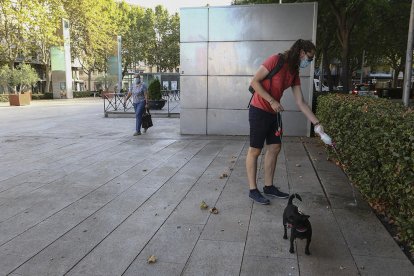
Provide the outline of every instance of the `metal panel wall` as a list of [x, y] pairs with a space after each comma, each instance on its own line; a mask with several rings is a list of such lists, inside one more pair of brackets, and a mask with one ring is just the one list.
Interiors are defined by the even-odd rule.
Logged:
[[[299, 4], [275, 4], [219, 7], [185, 8], [181, 9], [180, 39], [181, 45], [181, 133], [186, 134], [245, 135], [249, 134], [248, 114], [247, 105], [250, 98], [250, 94], [247, 89], [253, 75], [267, 57], [286, 50], [299, 38], [315, 41], [316, 33], [317, 3], [301, 3]], [[310, 134], [310, 123], [298, 109], [294, 101], [291, 89], [287, 89], [281, 101], [286, 110], [283, 114], [285, 135], [303, 136]], [[313, 64], [300, 72], [303, 93], [306, 101], [312, 103], [313, 80]]]

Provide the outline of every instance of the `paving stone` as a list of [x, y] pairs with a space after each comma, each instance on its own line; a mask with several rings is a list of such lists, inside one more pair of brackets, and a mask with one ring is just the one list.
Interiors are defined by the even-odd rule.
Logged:
[[[296, 276], [300, 275], [296, 259], [278, 258], [266, 256], [267, 257], [251, 256], [244, 256], [240, 275], [244, 276], [257, 275], [283, 275]], [[306, 272], [301, 274], [306, 275]]]
[[199, 238], [204, 225], [185, 224], [175, 225], [164, 225], [154, 236], [151, 240], [140, 253], [135, 261], [147, 260], [149, 256], [153, 255], [157, 257], [157, 261], [180, 264], [180, 262], [184, 266], [192, 251], [196, 243]]
[[240, 269], [240, 265], [242, 261], [244, 242], [238, 242], [215, 241], [205, 240], [199, 240], [183, 272], [183, 275], [235, 275], [239, 275]]
[[[148, 264], [146, 260], [135, 260], [128, 269], [123, 275], [126, 276], [134, 276], [138, 275], [147, 276], [157, 276], [162, 275], [177, 276], [181, 275], [181, 272], [185, 264], [180, 264], [164, 262], [159, 260], [153, 264]], [[91, 274], [91, 276], [95, 276], [95, 274]]]
[[414, 267], [410, 261], [407, 258], [403, 259], [387, 258], [367, 256], [354, 255], [357, 264], [361, 275], [367, 275], [385, 276], [394, 275], [409, 276], [414, 275]]
[[[322, 216], [311, 216], [310, 219], [312, 226], [312, 240], [310, 246], [311, 255], [306, 255], [304, 251], [305, 251], [306, 240], [296, 240], [296, 253], [298, 256], [298, 261], [301, 273], [302, 271], [304, 275], [358, 275], [358, 270], [355, 264], [355, 262], [347, 246], [347, 243], [343, 236], [339, 227], [336, 223], [332, 213], [330, 215]], [[290, 239], [290, 234], [288, 231], [288, 236]]]
[[296, 255], [289, 253], [289, 241], [283, 239], [283, 225], [281, 221], [279, 222], [273, 222], [252, 223], [250, 225], [246, 245], [244, 256], [251, 256], [270, 257], [288, 259], [296, 259]]
[[201, 236], [201, 239], [208, 240], [232, 241], [245, 243], [249, 222], [250, 208], [246, 209], [241, 209], [237, 207], [233, 208], [221, 208], [220, 201], [216, 206], [219, 212], [217, 215], [211, 214]]
[[335, 209], [334, 211], [336, 219], [346, 239], [350, 251], [355, 255], [373, 256], [378, 257], [400, 259], [406, 259], [406, 257], [393, 239], [373, 213], [372, 211], [353, 209]]
[[[32, 105], [26, 108], [14, 108], [0, 109], [4, 124], [0, 126], [2, 153], [0, 157], [0, 219], [0, 275], [14, 275], [81, 275], [300, 275], [352, 275], [411, 275], [413, 267], [357, 192], [358, 206], [348, 205], [353, 199], [347, 176], [332, 162], [327, 160], [323, 145], [310, 138], [284, 137], [282, 150], [278, 159], [274, 182], [283, 191], [298, 192], [304, 201], [293, 201], [302, 211], [309, 215], [314, 230], [310, 257], [304, 254], [305, 240], [297, 240], [295, 244], [296, 254], [289, 254], [289, 241], [283, 239], [282, 213], [287, 203], [287, 199], [271, 199], [271, 205], [264, 206], [253, 203], [248, 196], [245, 162], [249, 144], [248, 137], [191, 135], [180, 135], [179, 119], [163, 119], [154, 117], [154, 126], [147, 134], [132, 138], [135, 118], [102, 118], [102, 102], [74, 106], [67, 101], [55, 106], [51, 100], [47, 105]], [[218, 216], [198, 209], [202, 198], [219, 210]], [[263, 154], [259, 158], [258, 186], [261, 190], [264, 184]], [[159, 258], [155, 264], [147, 264], [146, 260], [151, 251]], [[218, 178], [223, 172], [228, 172], [228, 177]], [[51, 120], [43, 120], [45, 113]], [[27, 166], [20, 166], [23, 159]]]

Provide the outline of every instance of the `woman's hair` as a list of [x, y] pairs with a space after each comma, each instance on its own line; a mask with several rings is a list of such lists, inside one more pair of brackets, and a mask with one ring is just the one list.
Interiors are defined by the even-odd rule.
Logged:
[[284, 53], [285, 62], [289, 64], [289, 70], [292, 72], [296, 72], [299, 70], [300, 56], [300, 52], [302, 49], [306, 53], [313, 51], [316, 51], [316, 48], [314, 44], [309, 40], [298, 39], [292, 46], [291, 48]]

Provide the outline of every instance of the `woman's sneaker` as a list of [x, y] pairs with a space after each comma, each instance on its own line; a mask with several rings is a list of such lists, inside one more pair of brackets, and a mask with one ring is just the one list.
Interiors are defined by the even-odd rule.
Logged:
[[265, 198], [260, 192], [258, 189], [253, 189], [255, 190], [250, 190], [249, 195], [250, 198], [256, 202], [263, 205], [268, 205], [270, 203], [269, 199]]
[[272, 185], [273, 186], [264, 186], [263, 191], [265, 195], [271, 196], [279, 198], [288, 198], [289, 196], [289, 194], [279, 191], [279, 189]]
[[136, 132], [132, 135], [135, 136], [141, 135], [141, 132]]

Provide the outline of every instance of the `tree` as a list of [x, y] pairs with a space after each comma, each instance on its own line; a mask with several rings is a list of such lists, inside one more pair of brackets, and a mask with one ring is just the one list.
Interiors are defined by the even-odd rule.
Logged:
[[18, 57], [24, 58], [29, 51], [29, 45], [28, 40], [29, 32], [27, 27], [30, 23], [31, 20], [30, 15], [32, 0], [18, 0], [14, 1], [8, 0], [0, 0], [0, 36], [1, 40], [0, 55], [1, 61], [8, 64], [9, 68], [13, 68], [14, 64]]
[[179, 18], [178, 13], [170, 16], [165, 8], [159, 5], [155, 7], [155, 19], [154, 24], [155, 40], [148, 42], [149, 50], [147, 62], [152, 66], [157, 66], [157, 72], [176, 69], [179, 63]]
[[9, 83], [12, 88], [13, 88], [14, 92], [20, 93], [26, 91], [39, 80], [37, 73], [30, 65], [26, 64], [23, 63], [17, 67], [17, 69], [12, 68], [9, 74], [10, 78]]
[[11, 74], [11, 69], [6, 64], [1, 67], [0, 68], [0, 86], [2, 86], [3, 87], [3, 91], [8, 91]]
[[178, 68], [180, 60], [180, 47], [179, 43], [180, 39], [180, 20], [179, 15], [176, 13], [170, 17], [169, 24], [169, 31], [164, 39], [165, 45], [163, 54], [164, 54], [165, 65], [165, 69], [173, 71], [173, 70]]
[[341, 75], [341, 80], [344, 88], [343, 91], [349, 91], [349, 79], [350, 75], [349, 64], [349, 59], [350, 47], [351, 35], [354, 28], [359, 19], [361, 18], [364, 6], [368, 2], [364, 0], [328, 0], [327, 2], [331, 9], [336, 19], [337, 27], [337, 36], [339, 41], [341, 45], [341, 64], [342, 68]]
[[370, 51], [377, 53], [377, 56], [371, 57], [371, 62], [379, 57], [382, 62], [392, 68], [394, 72], [392, 84], [395, 87], [398, 78], [399, 72], [404, 72], [405, 68], [406, 51], [407, 43], [410, 14], [411, 0], [389, 0], [384, 2], [380, 5], [379, 3], [373, 6], [373, 11], [375, 26], [376, 29], [371, 29], [369, 33], [368, 41], [375, 41], [375, 44], [369, 44], [374, 48]]
[[123, 72], [123, 76], [126, 74], [127, 70], [130, 66], [139, 64], [141, 62], [145, 62], [148, 58], [151, 42], [155, 40], [155, 34], [153, 30], [154, 26], [154, 18], [152, 10], [134, 6], [129, 6], [122, 2], [118, 4], [118, 23], [117, 21], [118, 29], [118, 33], [122, 36]]
[[71, 50], [73, 58], [78, 58], [84, 71], [88, 76], [88, 86], [91, 90], [91, 78], [92, 72], [96, 70], [107, 72], [107, 59], [110, 53], [114, 51], [115, 44], [116, 28], [115, 22], [116, 12], [115, 14], [116, 5], [113, 0], [81, 0], [77, 1], [67, 0], [62, 0], [69, 19], [71, 23]]
[[63, 44], [62, 38], [58, 34], [58, 30], [62, 24], [61, 18], [63, 17], [64, 13], [63, 7], [60, 0], [32, 0], [32, 21], [29, 27], [30, 32], [29, 37], [32, 47], [32, 52], [37, 56], [37, 60], [42, 64], [44, 69], [46, 82], [46, 92], [50, 92], [51, 70], [51, 47]]

